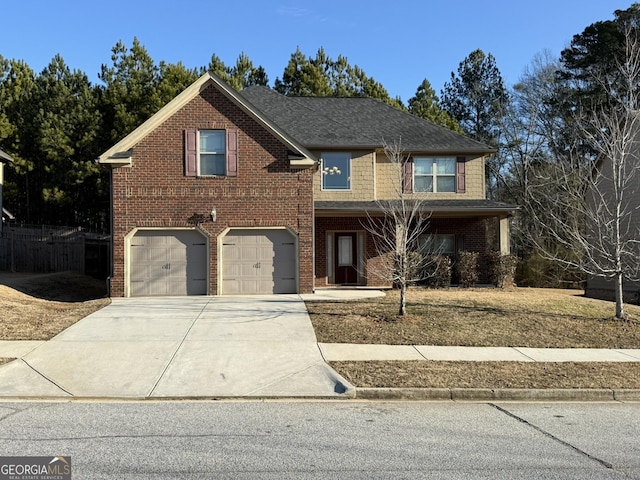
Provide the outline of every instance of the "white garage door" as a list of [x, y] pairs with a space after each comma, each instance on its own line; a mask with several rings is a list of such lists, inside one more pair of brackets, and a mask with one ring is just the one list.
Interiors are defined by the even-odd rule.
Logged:
[[222, 255], [222, 294], [273, 294], [296, 293], [297, 289], [296, 274], [296, 255], [295, 240], [292, 234], [286, 230], [232, 230], [223, 238]]
[[193, 230], [173, 230], [169, 231], [140, 231], [135, 234], [130, 243], [130, 296], [164, 296], [203, 295], [207, 293], [207, 263], [206, 240], [202, 234]]

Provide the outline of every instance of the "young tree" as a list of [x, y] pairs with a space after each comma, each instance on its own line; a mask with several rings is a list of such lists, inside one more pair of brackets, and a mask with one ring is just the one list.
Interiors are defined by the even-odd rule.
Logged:
[[[596, 156], [585, 159], [581, 148], [572, 149], [554, 162], [547, 162], [543, 171], [538, 174], [539, 181], [532, 193], [527, 208], [535, 223], [531, 238], [535, 245], [550, 258], [576, 268], [590, 276], [614, 281], [616, 302], [615, 315], [616, 319], [624, 319], [623, 280], [640, 281], [640, 216], [637, 210], [640, 180], [640, 37], [636, 24], [625, 24], [622, 33], [624, 37], [624, 55], [615, 62], [615, 77], [619, 80], [611, 84], [611, 67], [606, 65], [606, 72], [593, 68], [587, 80], [597, 85], [602, 94], [591, 110], [582, 112], [575, 120], [581, 136], [577, 143], [586, 142]], [[551, 251], [539, 239], [553, 238], [562, 251]]]
[[431, 212], [426, 208], [425, 200], [415, 197], [404, 189], [406, 165], [411, 159], [406, 155], [399, 141], [384, 146], [384, 152], [390, 163], [391, 178], [394, 188], [393, 199], [381, 199], [376, 201], [376, 210], [367, 212], [367, 220], [363, 226], [371, 234], [377, 255], [384, 260], [373, 273], [384, 281], [398, 286], [400, 291], [398, 316], [406, 315], [406, 296], [408, 285], [426, 279], [429, 266], [434, 263], [438, 252], [428, 251], [428, 239], [425, 235], [428, 231]]

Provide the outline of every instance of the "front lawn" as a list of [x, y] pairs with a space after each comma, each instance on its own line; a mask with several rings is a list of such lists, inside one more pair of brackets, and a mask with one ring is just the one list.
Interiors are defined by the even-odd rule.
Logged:
[[[613, 320], [614, 303], [582, 297], [583, 291], [521, 288], [506, 290], [481, 288], [437, 290], [411, 289], [408, 294], [408, 316], [397, 317], [398, 291], [389, 291], [385, 297], [354, 301], [330, 302], [306, 302], [319, 343], [357, 343], [427, 345], [499, 346], [551, 348], [640, 348], [640, 306], [626, 305], [630, 320], [623, 322]], [[631, 389], [640, 388], [640, 362], [610, 363], [593, 362], [575, 363], [397, 361], [351, 362], [331, 362], [332, 367], [357, 387], [467, 388], [588, 388]]]
[[328, 302], [306, 302], [319, 343], [338, 343], [485, 346], [502, 346], [552, 348], [640, 348], [640, 306], [626, 305], [630, 320], [623, 322], [611, 320], [615, 311], [613, 303], [583, 297], [583, 291], [528, 288], [504, 290], [488, 288], [468, 289], [409, 289], [406, 317], [397, 317], [398, 291], [391, 291], [384, 297], [354, 301]]

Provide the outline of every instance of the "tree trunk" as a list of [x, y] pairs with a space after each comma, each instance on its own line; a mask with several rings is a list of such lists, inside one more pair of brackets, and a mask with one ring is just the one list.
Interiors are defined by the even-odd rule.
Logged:
[[616, 319], [621, 320], [625, 319], [624, 307], [623, 294], [623, 276], [622, 272], [617, 272], [615, 280], [615, 290], [616, 312]]
[[406, 292], [407, 288], [406, 283], [403, 282], [400, 287], [400, 304], [398, 314], [400, 316], [404, 316], [406, 313]]

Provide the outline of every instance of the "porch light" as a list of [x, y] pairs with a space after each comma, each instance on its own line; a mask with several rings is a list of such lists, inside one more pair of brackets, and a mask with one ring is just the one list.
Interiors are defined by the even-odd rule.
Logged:
[[325, 175], [332, 175], [336, 174], [339, 175], [341, 174], [341, 170], [336, 166], [332, 166], [334, 167], [326, 167], [324, 168], [322, 173]]
[[211, 216], [212, 222], [216, 222], [217, 216], [217, 212], [215, 206], [211, 211]]

